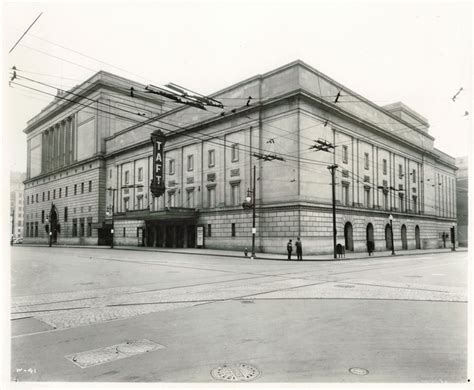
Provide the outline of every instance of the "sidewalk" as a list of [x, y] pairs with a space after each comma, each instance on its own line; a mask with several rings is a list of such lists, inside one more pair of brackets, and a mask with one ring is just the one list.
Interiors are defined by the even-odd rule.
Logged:
[[[108, 246], [74, 245], [53, 245], [53, 247], [64, 248], [70, 248], [93, 249], [142, 251], [197, 255], [239, 258], [245, 259], [244, 252], [238, 251], [213, 249], [183, 248], [163, 248], [149, 247], [127, 246], [116, 246], [112, 249]], [[391, 251], [380, 251], [374, 253], [369, 257], [367, 252], [346, 252], [346, 257], [335, 259], [332, 254], [313, 255], [303, 255], [303, 261], [323, 261], [346, 260], [351, 260], [375, 258], [388, 257], [392, 257]], [[417, 255], [448, 253], [452, 252], [450, 248], [442, 248], [438, 249], [398, 250], [394, 257]], [[256, 260], [288, 261], [286, 254], [260, 253], [256, 253]], [[21, 244], [21, 246], [36, 247], [48, 247], [48, 245], [38, 244]], [[468, 248], [455, 248], [459, 252], [467, 252]], [[296, 261], [296, 252], [292, 256], [292, 261]], [[247, 258], [250, 259], [250, 253]]]

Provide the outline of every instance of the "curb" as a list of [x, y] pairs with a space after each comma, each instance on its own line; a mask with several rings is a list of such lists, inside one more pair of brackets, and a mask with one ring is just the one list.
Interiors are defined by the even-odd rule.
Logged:
[[[209, 252], [204, 252], [200, 253], [169, 250], [162, 250], [154, 248], [152, 249], [140, 249], [140, 247], [136, 247], [136, 248], [116, 246], [112, 249], [108, 246], [94, 246], [54, 245], [51, 247], [61, 248], [100, 249], [107, 250], [114, 249], [141, 252], [155, 252], [190, 255], [222, 257], [246, 259], [251, 260], [251, 258], [235, 254], [221, 254]], [[310, 259], [302, 260], [302, 263], [320, 261], [347, 261], [362, 260], [380, 258], [390, 258], [410, 256], [450, 253], [453, 252], [447, 250], [437, 251], [433, 250], [429, 252], [420, 252], [400, 254], [377, 255], [356, 257], [340, 258], [334, 259], [333, 257], [316, 259]], [[257, 257], [252, 260], [280, 261], [301, 263], [297, 260], [289, 260], [282, 255], [282, 258], [265, 257], [264, 255], [261, 257]], [[21, 244], [21, 246], [30, 247], [48, 247], [48, 245], [36, 244]], [[455, 252], [467, 252], [467, 248], [461, 248]]]

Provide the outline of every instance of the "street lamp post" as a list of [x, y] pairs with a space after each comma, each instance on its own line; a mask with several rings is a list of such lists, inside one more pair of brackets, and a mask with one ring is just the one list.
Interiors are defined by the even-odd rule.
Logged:
[[52, 247], [52, 231], [50, 221], [50, 215], [48, 216], [46, 216], [46, 223], [48, 227], [48, 237], [49, 247]]
[[111, 236], [112, 236], [111, 243], [111, 249], [115, 248], [114, 247], [114, 216], [115, 196], [115, 191], [117, 191], [117, 189], [109, 187], [108, 190], [111, 191], [112, 191], [112, 206], [110, 210], [111, 211], [107, 211], [107, 215], [111, 216], [112, 221]]
[[242, 204], [243, 208], [252, 208], [252, 246], [251, 259], [256, 259], [255, 250], [255, 244], [256, 228], [255, 224], [256, 216], [255, 208], [256, 194], [256, 167], [254, 164], [253, 171], [253, 190], [248, 189], [247, 194], [246, 201]]
[[394, 240], [393, 223], [393, 217], [391, 213], [389, 217], [391, 232], [391, 239], [392, 255], [395, 255], [394, 244]]

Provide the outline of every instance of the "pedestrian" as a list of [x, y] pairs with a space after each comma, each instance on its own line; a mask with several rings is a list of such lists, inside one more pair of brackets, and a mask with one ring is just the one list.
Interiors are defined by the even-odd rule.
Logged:
[[293, 248], [292, 245], [292, 241], [291, 238], [287, 244], [288, 260], [291, 260], [291, 256]]
[[301, 261], [302, 259], [302, 244], [299, 237], [297, 237], [297, 239], [295, 243], [297, 258], [297, 260]]

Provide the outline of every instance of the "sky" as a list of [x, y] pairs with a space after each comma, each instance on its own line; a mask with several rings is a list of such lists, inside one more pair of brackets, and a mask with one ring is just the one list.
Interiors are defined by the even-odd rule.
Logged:
[[[471, 149], [472, 86], [472, 11], [470, 3], [395, 2], [389, 3], [367, 3], [347, 1], [320, 2], [258, 1], [219, 2], [213, 1], [156, 1], [140, 3], [79, 3], [62, 5], [48, 2], [3, 2], [3, 24], [3, 136], [10, 156], [8, 163], [11, 171], [26, 171], [26, 135], [22, 132], [27, 122], [50, 101], [52, 97], [18, 86], [8, 87], [9, 69], [14, 65], [29, 77], [65, 89], [80, 83], [101, 69], [147, 84], [162, 85], [170, 81], [203, 94], [210, 94], [254, 75], [261, 74], [295, 60], [300, 59], [378, 105], [401, 101], [429, 120], [429, 133], [436, 138], [435, 147], [455, 157], [469, 154]], [[12, 52], [8, 52], [29, 26], [42, 11], [41, 16]], [[454, 102], [452, 97], [463, 87]]]

